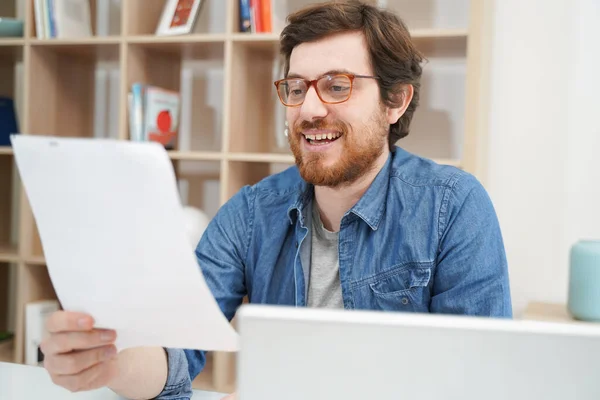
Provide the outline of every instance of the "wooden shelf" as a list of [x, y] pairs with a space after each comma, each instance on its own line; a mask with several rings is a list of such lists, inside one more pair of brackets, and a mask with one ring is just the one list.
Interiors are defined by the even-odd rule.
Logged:
[[49, 39], [43, 39], [33, 38], [28, 41], [33, 46], [89, 46], [110, 45], [119, 44], [123, 41], [122, 37], [118, 36], [107, 36], [105, 37], [74, 38], [72, 39], [61, 39], [57, 38]]
[[279, 43], [279, 39], [278, 35], [265, 33], [261, 34], [251, 34], [240, 33], [232, 35], [232, 40], [235, 45], [244, 47], [253, 50], [274, 52], [274, 53], [278, 52]]
[[95, 38], [97, 39], [77, 40], [51, 39], [32, 39], [30, 42], [33, 50], [52, 52], [76, 57], [91, 58], [99, 60], [117, 60], [119, 56], [119, 46], [122, 40], [113, 38]]
[[185, 151], [168, 151], [169, 157], [173, 160], [178, 160], [201, 161], [219, 161], [224, 158], [224, 154], [219, 152], [207, 152]]
[[278, 45], [280, 36], [275, 33], [233, 33], [230, 38], [234, 41], [245, 42], [258, 41], [267, 42], [271, 42]]
[[5, 245], [0, 244], [0, 262], [18, 262], [19, 260], [19, 255], [17, 246], [13, 246]]
[[24, 260], [26, 264], [37, 266], [44, 266], [46, 265], [46, 261], [44, 256], [27, 256]]
[[22, 38], [0, 38], [0, 47], [15, 46], [24, 46], [26, 42], [26, 40]]
[[0, 155], [13, 155], [13, 151], [12, 147], [4, 146], [0, 146]]
[[127, 40], [129, 47], [134, 47], [146, 50], [159, 52], [187, 60], [194, 59], [223, 59], [224, 55], [225, 35], [192, 35], [190, 36], [164, 37], [143, 36], [133, 37]]
[[125, 41], [128, 43], [137, 44], [147, 44], [151, 45], [158, 44], [175, 44], [175, 45], [187, 43], [187, 44], [204, 43], [224, 43], [227, 38], [227, 34], [191, 34], [189, 35], [166, 36], [146, 35], [134, 35], [125, 37]]
[[294, 163], [294, 159], [293, 155], [289, 154], [258, 153], [230, 153], [226, 155], [229, 161], [251, 162], [262, 163], [281, 163], [292, 164]]
[[4, 341], [0, 341], [0, 362], [14, 362], [15, 360], [14, 348], [15, 344], [14, 343], [14, 339]]
[[573, 324], [590, 324], [597, 325], [600, 323], [596, 322], [584, 321], [575, 319], [569, 312], [566, 304], [559, 303], [537, 302], [530, 302], [527, 306], [522, 316], [522, 319], [546, 322], [553, 322]]
[[468, 31], [465, 29], [416, 29], [411, 31], [411, 36], [416, 39], [433, 39], [456, 38], [461, 38], [466, 39], [468, 36]]

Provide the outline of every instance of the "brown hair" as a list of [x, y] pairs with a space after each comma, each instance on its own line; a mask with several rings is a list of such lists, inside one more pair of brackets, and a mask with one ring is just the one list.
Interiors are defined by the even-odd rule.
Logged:
[[360, 30], [365, 36], [374, 73], [377, 76], [382, 100], [389, 107], [399, 107], [398, 97], [403, 95], [400, 84], [412, 84], [414, 93], [413, 97], [405, 112], [396, 123], [390, 126], [389, 135], [390, 150], [398, 140], [408, 135], [410, 122], [419, 102], [420, 79], [422, 72], [421, 63], [424, 58], [412, 42], [409, 31], [403, 21], [391, 12], [357, 1], [336, 1], [309, 6], [289, 15], [287, 19], [288, 25], [283, 29], [280, 40], [280, 51], [285, 60], [284, 71], [286, 77], [289, 71], [289, 62], [292, 51], [298, 44], [314, 41], [333, 34]]

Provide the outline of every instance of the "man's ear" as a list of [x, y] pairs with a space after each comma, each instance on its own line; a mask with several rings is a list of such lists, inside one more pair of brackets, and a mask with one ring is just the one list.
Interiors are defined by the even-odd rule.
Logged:
[[387, 107], [387, 122], [391, 125], [395, 124], [405, 112], [411, 101], [412, 101], [414, 90], [413, 86], [410, 84], [404, 84], [400, 86], [400, 90], [396, 93], [392, 95], [392, 102], [396, 107]]

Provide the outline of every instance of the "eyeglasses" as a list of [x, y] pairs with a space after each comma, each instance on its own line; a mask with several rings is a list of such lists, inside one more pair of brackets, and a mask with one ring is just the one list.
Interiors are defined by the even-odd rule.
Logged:
[[337, 104], [342, 103], [348, 100], [352, 94], [354, 79], [357, 78], [380, 79], [378, 77], [372, 76], [349, 74], [334, 74], [330, 75], [325, 75], [315, 80], [308, 80], [300, 78], [288, 78], [279, 80], [274, 83], [280, 100], [286, 107], [297, 107], [303, 104], [307, 93], [310, 87], [313, 86], [319, 98], [323, 103], [330, 104]]

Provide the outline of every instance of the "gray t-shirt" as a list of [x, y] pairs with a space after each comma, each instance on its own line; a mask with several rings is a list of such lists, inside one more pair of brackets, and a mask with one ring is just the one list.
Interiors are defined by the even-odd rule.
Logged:
[[343, 303], [339, 273], [338, 240], [339, 232], [331, 232], [324, 228], [320, 216], [316, 203], [313, 203], [312, 211], [312, 238], [311, 261], [309, 280], [307, 306], [310, 307], [333, 308], [343, 308]]

